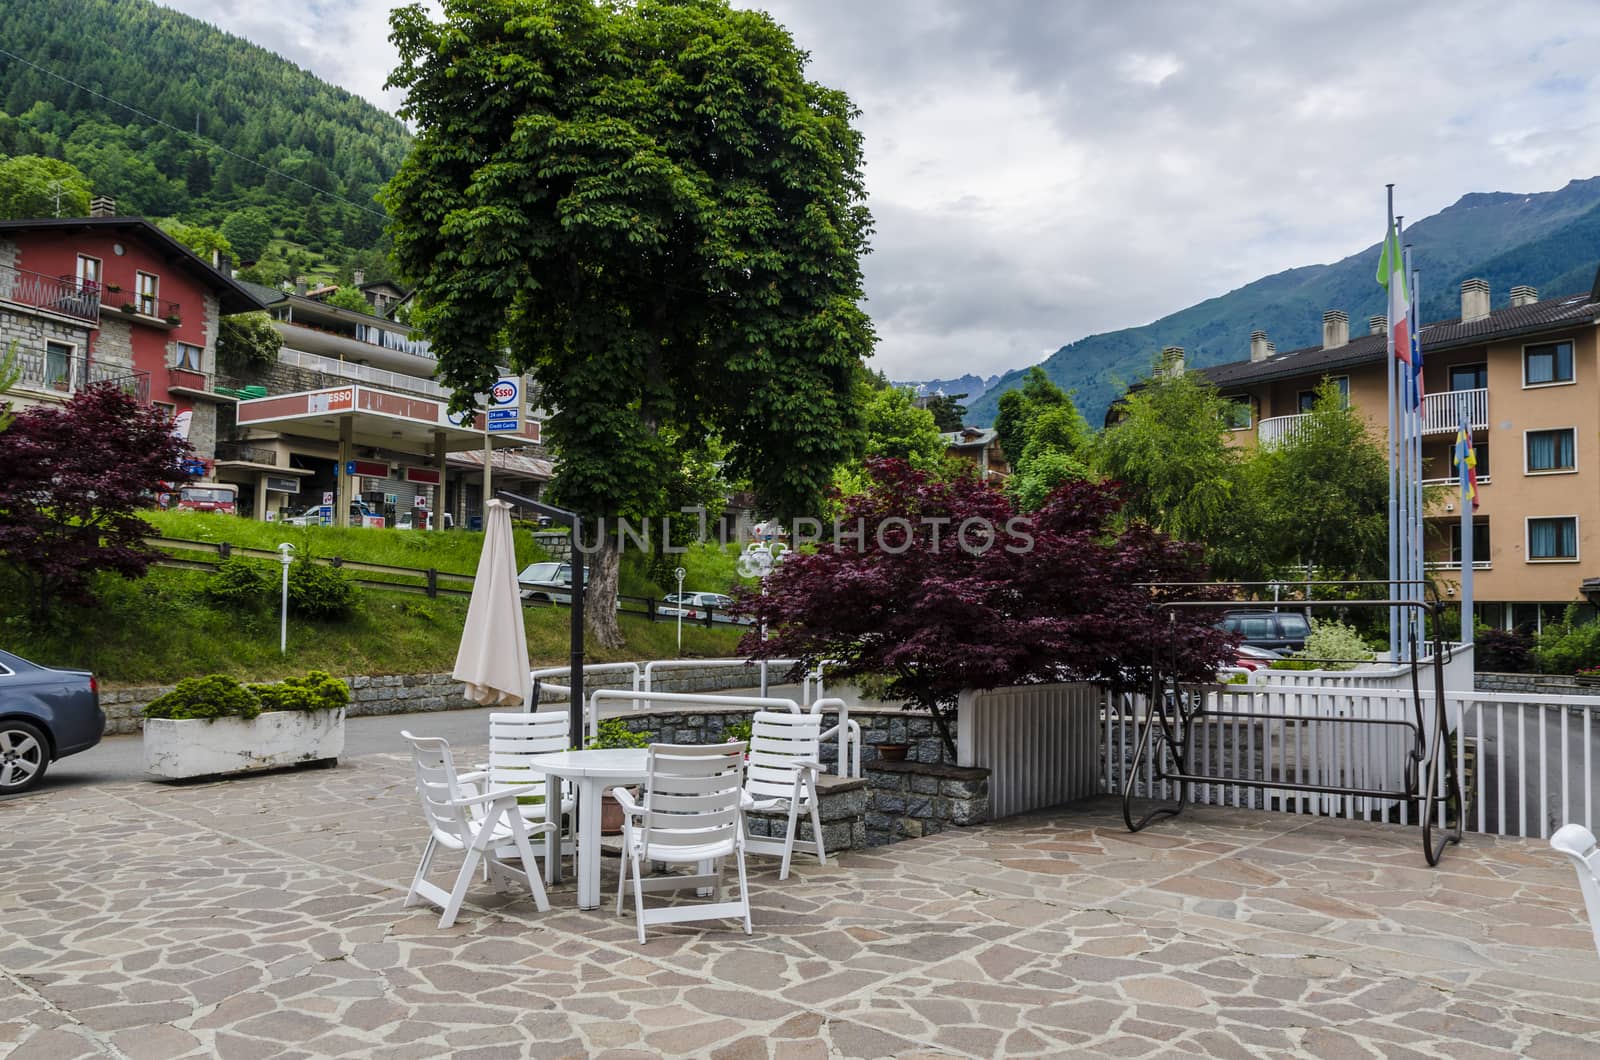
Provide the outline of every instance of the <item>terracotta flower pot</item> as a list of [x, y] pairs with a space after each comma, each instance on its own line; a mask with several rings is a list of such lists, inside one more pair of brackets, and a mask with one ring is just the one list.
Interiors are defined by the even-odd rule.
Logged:
[[878, 749], [880, 758], [885, 761], [905, 761], [909, 750], [909, 744], [879, 744]]
[[602, 793], [601, 804], [601, 834], [608, 836], [620, 835], [623, 829], [624, 813], [621, 804], [616, 800], [609, 789]]

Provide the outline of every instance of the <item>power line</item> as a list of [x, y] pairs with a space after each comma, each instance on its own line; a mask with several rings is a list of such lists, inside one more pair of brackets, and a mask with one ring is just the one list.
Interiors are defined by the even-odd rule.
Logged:
[[281, 179], [304, 187], [312, 192], [370, 214], [387, 219], [387, 213], [326, 190], [234, 151], [199, 133], [189, 131], [114, 98], [31, 61], [4, 48], [0, 48], [0, 54], [39, 72], [125, 110], [147, 121], [189, 138], [210, 145], [226, 155]]

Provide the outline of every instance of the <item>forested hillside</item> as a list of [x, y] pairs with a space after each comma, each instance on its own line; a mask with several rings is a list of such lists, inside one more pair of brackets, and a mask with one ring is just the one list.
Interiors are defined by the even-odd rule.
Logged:
[[[1274, 274], [1139, 327], [1088, 336], [1062, 347], [1043, 362], [1044, 371], [1057, 385], [1076, 392], [1079, 407], [1092, 424], [1101, 423], [1106, 408], [1130, 382], [1147, 374], [1163, 345], [1183, 346], [1190, 365], [1210, 365], [1248, 358], [1250, 331], [1263, 328], [1281, 352], [1320, 343], [1322, 311], [1342, 308], [1349, 316], [1352, 333], [1365, 332], [1369, 315], [1384, 313], [1384, 291], [1375, 281], [1378, 245], [1331, 264], [1301, 267]], [[1588, 290], [1600, 264], [1600, 179], [1575, 180], [1557, 191], [1536, 194], [1468, 193], [1446, 209], [1407, 226], [1406, 240], [1414, 245], [1415, 265], [1421, 271], [1422, 315], [1424, 322], [1459, 317], [1459, 282], [1472, 276], [1488, 279], [1495, 308], [1507, 305], [1511, 285], [1532, 284], [1545, 298]], [[968, 424], [992, 424], [1002, 392], [1022, 385], [1027, 367], [1009, 373], [979, 399], [969, 402]], [[1381, 236], [1381, 216], [1372, 234]]]
[[[61, 158], [83, 173], [94, 193], [116, 196], [119, 210], [221, 228], [229, 221], [236, 252], [243, 261], [262, 259], [260, 279], [272, 283], [291, 273], [364, 267], [371, 276], [383, 273], [383, 216], [373, 197], [398, 166], [409, 145], [404, 128], [395, 118], [256, 45], [146, 0], [5, 0], [0, 60], [0, 155]], [[145, 118], [94, 94], [101, 93], [150, 115]], [[387, 33], [386, 25], [374, 23], [375, 37]]]

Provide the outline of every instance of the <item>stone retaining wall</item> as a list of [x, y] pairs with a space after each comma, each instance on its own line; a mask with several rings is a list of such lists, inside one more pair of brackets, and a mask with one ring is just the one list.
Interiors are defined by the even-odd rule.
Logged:
[[1577, 677], [1566, 675], [1513, 674], [1507, 673], [1476, 673], [1474, 685], [1477, 691], [1496, 693], [1526, 693], [1556, 695], [1579, 695], [1600, 696], [1600, 688], [1586, 684], [1580, 684]]
[[913, 762], [875, 761], [862, 767], [872, 791], [865, 819], [867, 845], [876, 846], [937, 833], [948, 827], [981, 823], [989, 817], [988, 769]]
[[[466, 709], [479, 707], [460, 695], [461, 683], [446, 673], [429, 674], [352, 676], [344, 678], [352, 694], [346, 716], [353, 717]], [[652, 676], [655, 690], [672, 692], [711, 691], [759, 686], [759, 669], [753, 667], [689, 667], [668, 670]], [[149, 702], [171, 690], [173, 686], [141, 686], [106, 690], [101, 692], [101, 706], [107, 717], [106, 736], [141, 732], [143, 709]], [[601, 687], [631, 688], [631, 673], [620, 671], [614, 674], [587, 676], [585, 688], [590, 691]], [[565, 699], [553, 693], [545, 693], [543, 700]]]

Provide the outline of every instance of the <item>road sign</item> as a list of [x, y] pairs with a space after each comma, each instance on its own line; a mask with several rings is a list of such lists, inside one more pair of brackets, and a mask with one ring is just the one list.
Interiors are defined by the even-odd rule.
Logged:
[[517, 432], [520, 428], [521, 406], [521, 390], [520, 379], [516, 377], [503, 377], [497, 381], [490, 391], [488, 409], [486, 413], [486, 427], [489, 432]]

